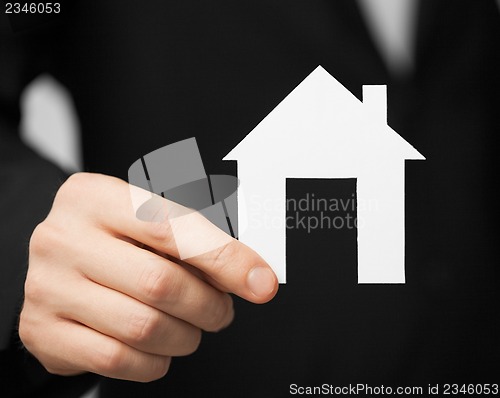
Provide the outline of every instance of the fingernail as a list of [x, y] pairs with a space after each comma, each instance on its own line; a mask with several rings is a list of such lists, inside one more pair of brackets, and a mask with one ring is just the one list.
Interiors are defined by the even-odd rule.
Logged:
[[276, 278], [274, 274], [270, 269], [266, 267], [259, 266], [254, 268], [248, 273], [247, 278], [247, 284], [251, 291], [255, 296], [260, 298], [264, 298], [268, 296], [274, 291], [275, 287], [275, 282]]

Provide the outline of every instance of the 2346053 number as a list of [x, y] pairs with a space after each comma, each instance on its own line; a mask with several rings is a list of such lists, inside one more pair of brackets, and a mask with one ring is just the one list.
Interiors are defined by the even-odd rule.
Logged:
[[61, 7], [60, 3], [45, 3], [42, 2], [38, 3], [6, 3], [5, 14], [19, 14], [23, 13], [28, 14], [52, 14], [50, 13], [59, 14], [61, 11]]
[[444, 384], [443, 394], [450, 395], [487, 395], [491, 394], [494, 395], [498, 395], [499, 391], [499, 387], [498, 384], [465, 384], [461, 385], [457, 384]]

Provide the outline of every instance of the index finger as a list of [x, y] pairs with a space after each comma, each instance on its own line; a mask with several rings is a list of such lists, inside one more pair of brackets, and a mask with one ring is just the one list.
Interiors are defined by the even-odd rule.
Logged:
[[181, 259], [199, 269], [228, 291], [254, 303], [265, 303], [273, 298], [278, 288], [278, 279], [267, 262], [250, 248], [227, 234], [197, 212], [136, 187], [130, 186], [133, 201], [148, 202], [140, 209], [141, 213], [140, 219], [136, 216], [130, 201], [121, 200], [125, 195], [130, 196], [128, 184], [120, 180], [115, 180], [119, 182], [121, 194], [113, 195], [110, 205], [100, 219], [105, 221], [107, 227], [159, 251]]

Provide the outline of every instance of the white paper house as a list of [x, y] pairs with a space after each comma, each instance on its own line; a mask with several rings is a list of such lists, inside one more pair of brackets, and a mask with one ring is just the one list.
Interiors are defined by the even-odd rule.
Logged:
[[[238, 193], [240, 228], [240, 240], [261, 254], [275, 270], [281, 283], [286, 283], [286, 224], [286, 178], [357, 178], [358, 221], [358, 283], [405, 283], [404, 260], [405, 227], [404, 223], [405, 159], [425, 160], [422, 155], [387, 125], [386, 86], [363, 86], [363, 102], [359, 100], [319, 65], [305, 80], [301, 83], [231, 151], [225, 156], [223, 160], [237, 160], [240, 185]], [[375, 203], [376, 206], [359, 206], [360, 203]], [[258, 209], [247, 215], [247, 210]]]

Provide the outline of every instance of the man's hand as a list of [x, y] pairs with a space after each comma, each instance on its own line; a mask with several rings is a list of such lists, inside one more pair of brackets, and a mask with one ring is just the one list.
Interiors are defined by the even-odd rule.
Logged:
[[[171, 357], [190, 354], [198, 348], [202, 331], [217, 331], [229, 325], [233, 318], [232, 298], [225, 292], [231, 292], [254, 303], [266, 303], [276, 294], [278, 285], [276, 277], [264, 260], [248, 247], [228, 236], [196, 212], [175, 219], [175, 232], [166, 213], [180, 207], [158, 198], [154, 204], [150, 221], [142, 221], [134, 213], [128, 183], [108, 176], [81, 173], [70, 177], [57, 193], [52, 209], [46, 220], [37, 226], [31, 238], [29, 268], [25, 286], [25, 302], [20, 318], [19, 334], [25, 346], [50, 372], [67, 375], [89, 371], [110, 377], [138, 381], [149, 381], [162, 377], [168, 370]], [[197, 255], [180, 262], [175, 239], [185, 242], [191, 240]], [[215, 248], [207, 252], [196, 250], [200, 244]]]

